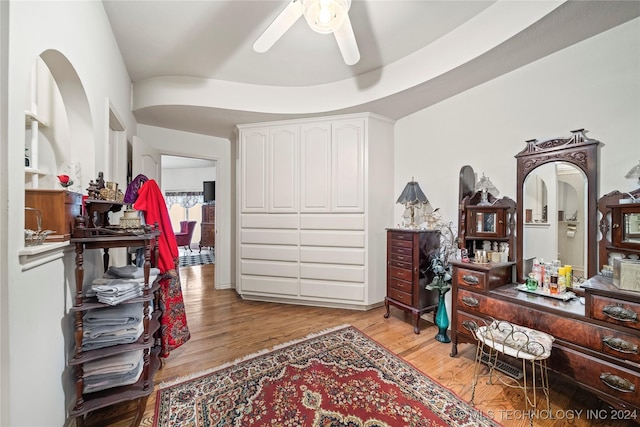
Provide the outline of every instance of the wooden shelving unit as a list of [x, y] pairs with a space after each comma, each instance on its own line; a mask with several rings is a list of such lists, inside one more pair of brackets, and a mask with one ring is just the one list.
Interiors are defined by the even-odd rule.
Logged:
[[[154, 389], [153, 379], [160, 366], [159, 355], [160, 351], [159, 338], [161, 312], [158, 303], [159, 282], [150, 283], [151, 255], [156, 245], [156, 239], [161, 232], [147, 225], [138, 230], [111, 228], [85, 228], [82, 222], [76, 224], [71, 241], [76, 250], [76, 260], [75, 279], [76, 283], [74, 304], [70, 311], [75, 314], [75, 350], [68, 364], [74, 368], [75, 373], [76, 397], [70, 415], [76, 417], [76, 426], [80, 427], [84, 426], [84, 417], [92, 411], [126, 401], [138, 399], [138, 413], [135, 425], [140, 422], [148, 397]], [[144, 330], [139, 339], [132, 343], [115, 345], [87, 351], [82, 351], [83, 337], [83, 316], [89, 310], [112, 307], [107, 304], [99, 302], [96, 297], [85, 297], [83, 293], [84, 271], [84, 250], [105, 250], [105, 271], [108, 264], [107, 250], [114, 247], [145, 247], [144, 284], [142, 296], [126, 300], [120, 304], [142, 303], [143, 307], [142, 319]], [[118, 354], [143, 350], [143, 370], [137, 382], [130, 385], [114, 387], [90, 393], [84, 393], [84, 364]]]

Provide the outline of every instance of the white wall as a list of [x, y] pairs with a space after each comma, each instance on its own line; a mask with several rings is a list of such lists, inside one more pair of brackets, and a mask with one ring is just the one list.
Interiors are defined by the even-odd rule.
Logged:
[[[9, 381], [10, 367], [8, 362], [9, 358], [9, 348], [8, 344], [9, 336], [8, 307], [8, 264], [7, 239], [0, 239], [0, 425], [9, 425], [9, 412], [4, 408], [9, 406]], [[7, 93], [9, 84], [8, 71], [8, 41], [9, 17], [8, 2], [0, 1], [0, 93]], [[8, 100], [6, 96], [0, 96], [0, 184], [8, 181], [7, 155], [8, 143]], [[0, 236], [5, 236], [8, 228], [7, 214], [8, 206], [7, 196], [8, 190], [6, 185], [0, 185]]]
[[[235, 168], [235, 159], [231, 159], [231, 142], [226, 139], [144, 125], [138, 125], [138, 136], [162, 154], [216, 160], [216, 254], [215, 287], [219, 289], [224, 288], [234, 287], [235, 269], [234, 257], [235, 251], [235, 220]], [[168, 188], [169, 183], [163, 182], [163, 187]]]
[[167, 191], [203, 191], [203, 181], [216, 181], [216, 166], [211, 167], [183, 168], [162, 169], [162, 176], [161, 180], [163, 193]]
[[[462, 165], [471, 165], [478, 174], [485, 172], [503, 195], [516, 199], [516, 161], [514, 156], [524, 148], [526, 140], [570, 136], [570, 130], [583, 128], [589, 131], [588, 136], [601, 141], [598, 196], [614, 190], [629, 191], [637, 185], [623, 177], [640, 159], [640, 22], [640, 18], [626, 23], [447, 100], [397, 121], [395, 131], [394, 176], [395, 194], [399, 194], [412, 175], [418, 181], [434, 208], [440, 207], [443, 218], [457, 223], [458, 176]], [[403, 208], [396, 206], [395, 221], [399, 222]]]
[[[514, 156], [524, 148], [526, 140], [570, 136], [570, 130], [584, 128], [589, 131], [588, 136], [601, 141], [599, 181], [599, 196], [614, 190], [629, 190], [635, 188], [634, 183], [624, 178], [625, 173], [635, 165], [640, 157], [640, 54], [640, 18], [627, 23], [475, 88], [397, 121], [395, 135], [395, 186], [397, 195], [412, 175], [417, 180], [434, 207], [440, 207], [444, 219], [457, 220], [458, 175], [461, 167], [469, 163], [479, 175], [484, 171], [504, 196], [516, 199], [516, 161]], [[403, 210], [396, 206], [395, 217], [399, 220]]]
[[3, 277], [0, 286], [2, 329], [0, 345], [2, 388], [0, 424], [10, 426], [29, 424], [35, 426], [63, 425], [67, 417], [66, 410], [73, 392], [71, 374], [66, 363], [73, 341], [72, 325], [68, 311], [71, 304], [73, 284], [66, 279], [73, 276], [73, 252], [59, 250], [37, 267], [23, 271], [23, 261], [17, 258], [23, 247], [24, 211], [24, 168], [25, 112], [32, 67], [41, 54], [56, 78], [65, 102], [66, 115], [71, 124], [69, 161], [82, 161], [83, 177], [94, 178], [106, 165], [105, 149], [109, 132], [108, 123], [107, 98], [117, 110], [130, 136], [135, 129], [135, 121], [130, 110], [130, 81], [101, 2], [31, 1], [6, 1], [2, 2], [2, 57], [7, 59], [8, 85], [2, 87], [3, 99], [7, 99], [6, 137], [2, 138], [2, 175], [3, 200], [7, 200], [6, 216], [2, 215], [1, 232], [5, 251], [0, 250]]

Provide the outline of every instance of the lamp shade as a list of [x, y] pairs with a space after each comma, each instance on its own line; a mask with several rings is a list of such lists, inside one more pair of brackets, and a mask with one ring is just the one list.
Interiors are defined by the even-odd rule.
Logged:
[[400, 204], [409, 205], [425, 204], [428, 203], [428, 199], [421, 189], [418, 183], [412, 179], [412, 181], [408, 182], [405, 187], [398, 199], [396, 203]]
[[640, 184], [640, 162], [632, 168], [625, 176], [625, 178], [630, 179], [637, 179], [638, 181], [639, 186]]
[[481, 200], [478, 206], [486, 206], [491, 204], [488, 200], [488, 193], [495, 197], [499, 196], [499, 191], [487, 177], [483, 173], [482, 177], [478, 181], [475, 186], [475, 191], [481, 191]]
[[475, 188], [476, 191], [481, 191], [489, 193], [496, 197], [499, 195], [499, 191], [491, 181], [488, 177], [486, 177], [483, 172], [482, 177], [477, 181]]

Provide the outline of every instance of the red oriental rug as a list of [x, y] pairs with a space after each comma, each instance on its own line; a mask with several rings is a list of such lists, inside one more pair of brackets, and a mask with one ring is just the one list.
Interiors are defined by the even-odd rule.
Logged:
[[337, 329], [317, 334], [215, 369], [200, 376], [160, 386], [154, 420], [154, 426], [278, 426], [387, 427], [410, 426], [420, 427], [451, 426], [499, 426], [454, 394], [352, 326], [344, 326]]

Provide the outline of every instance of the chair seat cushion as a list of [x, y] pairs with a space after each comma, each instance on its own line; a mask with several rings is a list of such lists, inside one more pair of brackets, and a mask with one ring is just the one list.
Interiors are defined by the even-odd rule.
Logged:
[[498, 351], [513, 357], [530, 360], [539, 359], [545, 359], [550, 356], [553, 343], [554, 337], [546, 333], [525, 327], [513, 324], [509, 322], [494, 320], [491, 324], [479, 327], [475, 332], [476, 338], [484, 344]]

